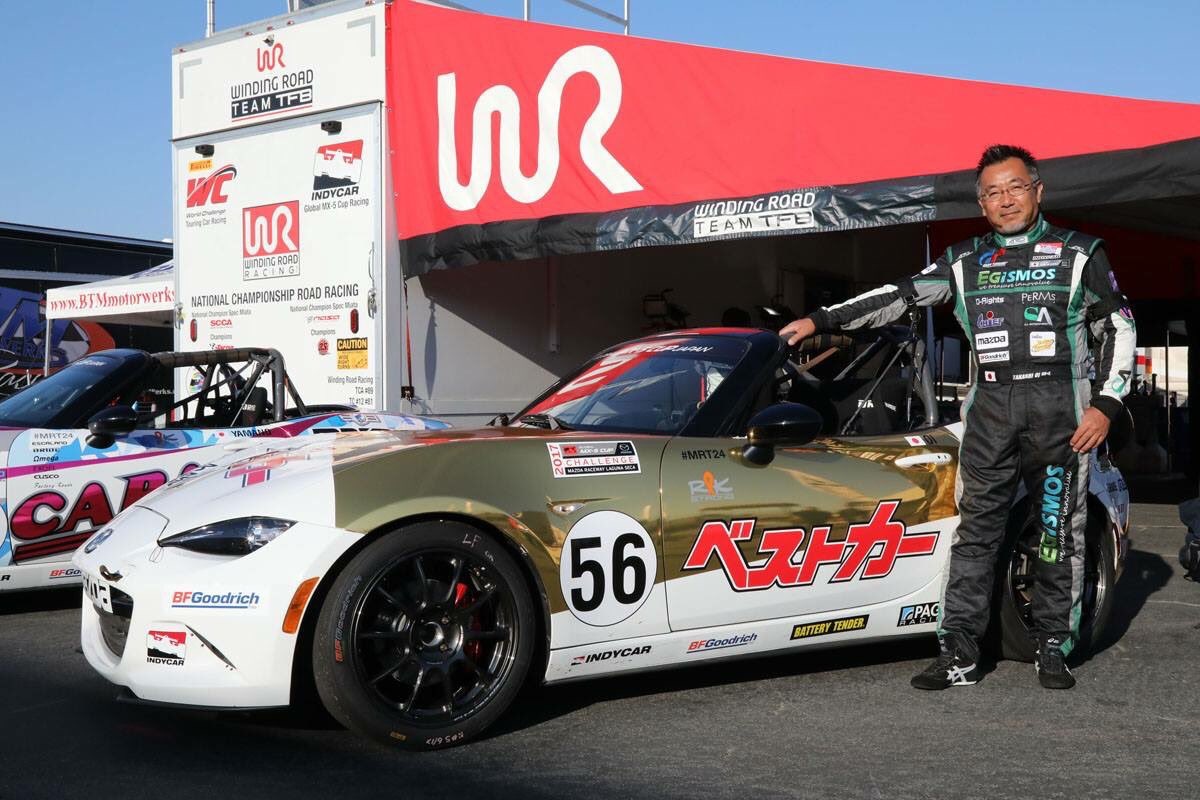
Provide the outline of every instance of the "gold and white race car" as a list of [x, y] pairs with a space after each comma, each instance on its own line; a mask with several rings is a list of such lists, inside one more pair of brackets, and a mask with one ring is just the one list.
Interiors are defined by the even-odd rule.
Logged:
[[[354, 433], [289, 442], [235, 463], [202, 467], [136, 503], [88, 541], [73, 560], [85, 577], [82, 648], [92, 667], [142, 701], [216, 708], [287, 706], [314, 684], [327, 709], [344, 724], [379, 741], [419, 749], [454, 745], [475, 736], [502, 714], [526, 679], [555, 682], [809, 648], [934, 634], [938, 618], [939, 589], [957, 519], [954, 495], [959, 426], [941, 424], [921, 343], [903, 330], [833, 348], [799, 366], [774, 332], [744, 329], [706, 329], [666, 333], [618, 345], [594, 357], [513, 416], [480, 430]], [[1098, 457], [1093, 461], [1082, 640], [1094, 640], [1107, 617], [1126, 542], [1129, 498], [1117, 470]], [[1014, 507], [997, 580], [992, 643], [1001, 654], [1030, 659], [1029, 597], [1039, 529], [1020, 500]]]

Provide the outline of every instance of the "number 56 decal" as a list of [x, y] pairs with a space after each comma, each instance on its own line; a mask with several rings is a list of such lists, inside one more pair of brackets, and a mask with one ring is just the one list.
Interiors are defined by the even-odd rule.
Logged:
[[652, 539], [638, 521], [622, 512], [608, 510], [591, 513], [579, 520], [571, 529], [564, 543], [560, 566], [560, 584], [563, 596], [571, 613], [584, 624], [599, 627], [612, 626], [632, 616], [647, 599], [656, 577], [657, 559]]

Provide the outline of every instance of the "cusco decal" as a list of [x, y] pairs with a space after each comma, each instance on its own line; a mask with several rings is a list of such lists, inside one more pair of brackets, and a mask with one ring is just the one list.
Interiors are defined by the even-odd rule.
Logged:
[[808, 536], [803, 528], [778, 529], [763, 531], [757, 551], [767, 559], [761, 566], [752, 567], [744, 560], [736, 542], [751, 540], [757, 520], [740, 519], [727, 522], [716, 520], [704, 523], [682, 567], [684, 571], [706, 569], [714, 554], [734, 591], [755, 591], [778, 587], [810, 586], [816, 581], [818, 570], [825, 565], [835, 565], [829, 583], [883, 578], [891, 573], [898, 558], [933, 555], [940, 534], [936, 532], [908, 534], [904, 522], [891, 518], [901, 503], [897, 500], [880, 501], [868, 522], [850, 525], [844, 541], [830, 541], [831, 526], [814, 526]]

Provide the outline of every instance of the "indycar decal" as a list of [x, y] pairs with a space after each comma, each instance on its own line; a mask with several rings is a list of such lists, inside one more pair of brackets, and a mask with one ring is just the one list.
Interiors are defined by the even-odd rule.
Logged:
[[186, 651], [187, 631], [164, 631], [151, 629], [147, 633], [147, 655], [146, 659], [147, 663], [175, 666], [184, 666], [186, 658]]
[[809, 534], [802, 528], [776, 529], [763, 531], [758, 550], [767, 560], [759, 566], [749, 566], [737, 546], [737, 542], [751, 540], [756, 524], [756, 519], [712, 520], [704, 523], [682, 567], [682, 571], [705, 570], [714, 555], [732, 589], [739, 592], [813, 585], [820, 567], [827, 565], [835, 566], [828, 583], [884, 578], [890, 574], [898, 558], [933, 555], [940, 535], [936, 532], [909, 534], [903, 521], [892, 519], [901, 501], [886, 500], [879, 503], [867, 522], [850, 525], [843, 541], [830, 540], [831, 526], [814, 526]]

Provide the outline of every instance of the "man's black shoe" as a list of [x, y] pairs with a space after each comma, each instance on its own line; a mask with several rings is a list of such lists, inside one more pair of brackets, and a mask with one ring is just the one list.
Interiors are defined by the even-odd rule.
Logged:
[[911, 679], [910, 683], [915, 688], [926, 690], [941, 690], [954, 686], [972, 685], [978, 682], [980, 673], [977, 665], [954, 639], [952, 634], [948, 634], [939, 641], [941, 652], [937, 658], [931, 665]]
[[1061, 642], [1055, 638], [1050, 637], [1039, 639], [1038, 651], [1035, 661], [1035, 667], [1041, 686], [1048, 689], [1070, 689], [1075, 686], [1076, 680], [1066, 665], [1064, 656], [1061, 649]]

